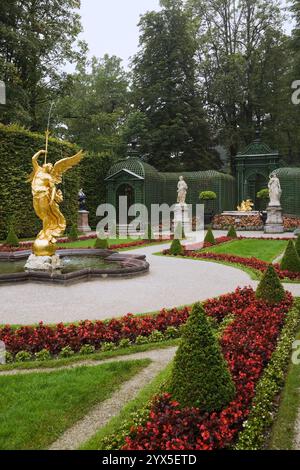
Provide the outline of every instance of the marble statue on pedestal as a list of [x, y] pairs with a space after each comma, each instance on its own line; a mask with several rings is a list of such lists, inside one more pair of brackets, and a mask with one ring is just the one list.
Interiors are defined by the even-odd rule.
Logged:
[[183, 176], [180, 176], [179, 181], [177, 187], [177, 192], [178, 196], [177, 199], [177, 203], [174, 210], [174, 229], [176, 230], [177, 225], [180, 223], [185, 233], [190, 232], [192, 228], [191, 225], [191, 221], [188, 207], [186, 201], [188, 186], [184, 180]]
[[268, 183], [270, 201], [267, 210], [267, 219], [265, 227], [265, 233], [284, 233], [283, 212], [281, 205], [281, 201], [282, 191], [280, 181], [276, 174], [272, 173], [270, 176], [269, 185]]
[[177, 203], [183, 205], [186, 203], [186, 198], [187, 194], [188, 186], [184, 180], [183, 176], [180, 176], [179, 181], [177, 187], [178, 198], [177, 199]]
[[282, 191], [280, 182], [276, 174], [272, 173], [270, 176], [269, 185], [268, 183], [269, 191], [270, 202], [269, 205], [272, 206], [281, 206], [281, 204], [280, 200], [282, 195]]

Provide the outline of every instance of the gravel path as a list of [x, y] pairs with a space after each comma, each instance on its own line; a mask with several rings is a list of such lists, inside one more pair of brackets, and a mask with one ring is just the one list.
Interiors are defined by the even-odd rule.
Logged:
[[[255, 287], [257, 283], [251, 280], [247, 273], [236, 268], [210, 262], [205, 262], [156, 256], [154, 254], [170, 246], [167, 244], [136, 249], [131, 252], [145, 254], [150, 264], [150, 273], [142, 277], [127, 279], [119, 279], [97, 280], [66, 286], [47, 285], [30, 283], [17, 285], [0, 286], [1, 305], [0, 324], [32, 324], [41, 321], [46, 323], [69, 322], [87, 319], [91, 320], [106, 319], [131, 313], [144, 313], [161, 309], [162, 307], [169, 308], [185, 304], [189, 304], [232, 291], [238, 286], [250, 285]], [[300, 284], [285, 285], [295, 295], [300, 295]], [[262, 233], [252, 232], [243, 232], [242, 236], [252, 236], [261, 237]], [[216, 236], [224, 236], [225, 232], [215, 232]], [[292, 236], [291, 233], [284, 236]]]
[[[164, 369], [173, 358], [177, 348], [169, 348], [139, 353], [128, 356], [120, 357], [106, 361], [100, 363], [124, 360], [143, 359], [148, 358], [152, 360], [151, 364], [131, 379], [123, 384], [120, 389], [115, 392], [111, 397], [95, 407], [81, 420], [68, 430], [55, 442], [51, 445], [50, 450], [76, 450], [85, 442], [89, 439], [101, 428], [108, 423], [110, 419], [121, 411], [125, 404], [134, 399], [142, 388], [148, 384], [160, 371]], [[98, 365], [96, 364], [88, 364], [91, 365]]]

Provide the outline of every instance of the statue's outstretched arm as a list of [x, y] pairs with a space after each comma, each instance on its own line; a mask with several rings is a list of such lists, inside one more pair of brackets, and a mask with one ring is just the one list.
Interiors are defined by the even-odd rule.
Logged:
[[34, 169], [38, 168], [39, 164], [38, 166], [38, 160], [39, 156], [46, 153], [46, 151], [45, 150], [41, 150], [37, 152], [32, 158], [32, 162]]

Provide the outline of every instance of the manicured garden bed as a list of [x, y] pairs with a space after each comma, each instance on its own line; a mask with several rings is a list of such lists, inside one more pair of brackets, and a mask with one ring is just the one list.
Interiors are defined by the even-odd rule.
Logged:
[[[202, 413], [196, 408], [181, 408], [180, 403], [174, 401], [166, 388], [166, 393], [156, 398], [147, 417], [129, 432], [122, 446], [124, 450], [213, 450], [231, 448], [236, 445], [240, 448], [255, 448], [262, 445], [264, 433], [272, 418], [273, 402], [281, 387], [285, 369], [289, 356], [292, 338], [299, 323], [299, 308], [292, 309], [293, 299], [288, 293], [282, 303], [272, 306], [256, 299], [252, 289], [242, 289], [233, 294], [206, 302], [205, 307], [206, 313], [219, 321], [229, 312], [235, 314], [235, 319], [225, 330], [221, 339], [222, 350], [232, 375], [237, 391], [234, 401], [219, 412]], [[260, 411], [259, 416], [252, 404], [256, 402]]]

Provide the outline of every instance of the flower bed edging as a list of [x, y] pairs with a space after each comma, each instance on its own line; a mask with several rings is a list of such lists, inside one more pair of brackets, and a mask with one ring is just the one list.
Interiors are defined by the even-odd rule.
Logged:
[[253, 402], [251, 411], [247, 420], [244, 424], [244, 430], [240, 433], [238, 441], [235, 447], [236, 450], [261, 450], [265, 442], [266, 432], [271, 426], [274, 419], [274, 413], [276, 410], [275, 401], [283, 386], [286, 372], [289, 362], [291, 356], [292, 344], [300, 324], [300, 302], [296, 299], [294, 308], [289, 311], [286, 323], [283, 329], [276, 349], [272, 356], [271, 360], [257, 386]]

